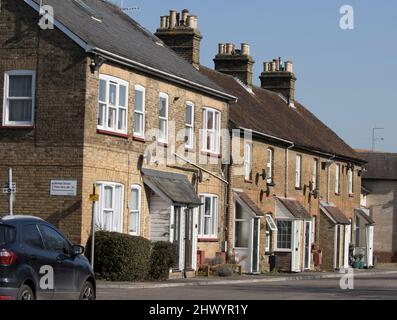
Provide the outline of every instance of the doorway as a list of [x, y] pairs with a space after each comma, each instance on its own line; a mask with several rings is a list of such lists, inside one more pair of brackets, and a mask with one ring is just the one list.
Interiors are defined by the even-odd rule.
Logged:
[[311, 268], [311, 256], [312, 230], [312, 222], [310, 221], [306, 221], [305, 224], [305, 258], [304, 269], [306, 270], [310, 270]]

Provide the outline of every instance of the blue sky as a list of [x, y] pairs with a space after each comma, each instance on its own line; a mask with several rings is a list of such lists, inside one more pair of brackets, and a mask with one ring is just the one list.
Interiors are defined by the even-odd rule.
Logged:
[[[383, 137], [384, 141], [378, 140], [376, 149], [384, 151], [397, 152], [397, 1], [385, 0], [347, 0], [343, 1], [331, 0], [324, 1], [312, 0], [282, 0], [278, 1], [256, 0], [236, 1], [230, 0], [124, 0], [123, 7], [135, 6], [140, 8], [131, 13], [132, 17], [153, 33], [159, 25], [160, 16], [167, 14], [170, 9], [181, 10], [186, 8], [199, 17], [199, 28], [204, 38], [201, 47], [201, 64], [213, 67], [212, 59], [216, 55], [218, 42], [232, 42], [237, 44], [248, 42], [251, 46], [251, 52], [256, 62], [254, 78], [257, 85], [263, 62], [280, 56], [284, 59], [291, 59], [294, 63], [294, 70], [298, 79], [296, 97], [317, 116], [354, 148], [371, 148], [372, 140], [372, 129], [375, 125], [386, 129], [377, 133], [378, 137]], [[355, 30], [343, 30], [339, 27], [340, 7], [346, 4], [354, 7]]]

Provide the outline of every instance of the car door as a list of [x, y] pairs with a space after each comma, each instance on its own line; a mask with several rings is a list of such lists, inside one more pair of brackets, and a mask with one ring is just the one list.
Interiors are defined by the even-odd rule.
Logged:
[[57, 231], [53, 228], [47, 225], [38, 225], [43, 238], [45, 246], [50, 255], [54, 265], [54, 287], [55, 285], [54, 299], [59, 300], [63, 300], [74, 299], [79, 290], [76, 286], [76, 269], [74, 259], [72, 256], [72, 249], [70, 243]]
[[23, 250], [24, 260], [26, 264], [30, 267], [33, 272], [33, 276], [36, 283], [36, 298], [38, 299], [49, 300], [53, 298], [54, 292], [52, 284], [52, 279], [43, 278], [45, 275], [45, 270], [48, 270], [47, 266], [52, 267], [51, 258], [45, 249], [43, 241], [37, 225], [35, 224], [26, 224], [22, 226], [21, 239], [21, 246]]

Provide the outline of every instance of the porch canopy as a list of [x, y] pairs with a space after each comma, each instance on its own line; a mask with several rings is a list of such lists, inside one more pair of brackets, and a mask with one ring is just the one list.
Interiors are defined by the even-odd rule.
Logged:
[[329, 217], [331, 221], [335, 224], [342, 225], [350, 225], [351, 223], [350, 221], [338, 207], [332, 204], [321, 203], [320, 206], [321, 210], [323, 211], [325, 215]]
[[250, 198], [247, 194], [241, 191], [234, 191], [235, 196], [240, 204], [241, 205], [245, 206], [254, 216], [258, 218], [262, 218], [266, 216], [266, 215]]
[[285, 207], [294, 218], [300, 220], [311, 220], [312, 218], [311, 216], [304, 206], [298, 201], [294, 199], [284, 198], [277, 198], [281, 204]]
[[164, 172], [150, 169], [141, 169], [144, 183], [153, 191], [166, 201], [175, 206], [197, 207], [203, 204], [188, 179], [186, 175], [168, 172]]
[[362, 209], [355, 209], [355, 213], [361, 216], [367, 223], [367, 225], [371, 225], [371, 226], [375, 224], [375, 221]]

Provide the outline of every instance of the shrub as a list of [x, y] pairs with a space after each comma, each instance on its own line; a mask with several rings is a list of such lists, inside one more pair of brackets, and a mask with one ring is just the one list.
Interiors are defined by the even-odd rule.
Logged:
[[149, 276], [151, 280], [167, 280], [169, 276], [169, 269], [176, 265], [177, 261], [177, 246], [169, 242], [156, 242], [153, 243], [151, 255], [150, 260], [150, 267]]
[[215, 271], [215, 274], [220, 277], [229, 277], [233, 275], [233, 269], [231, 265], [223, 264], [224, 265], [219, 265], [213, 268], [213, 271]]
[[[148, 279], [151, 245], [149, 240], [139, 237], [113, 232], [99, 231], [95, 233], [95, 252], [94, 265], [96, 276], [100, 279], [114, 281], [140, 281]], [[91, 250], [91, 236], [88, 240], [86, 254], [89, 258]]]

